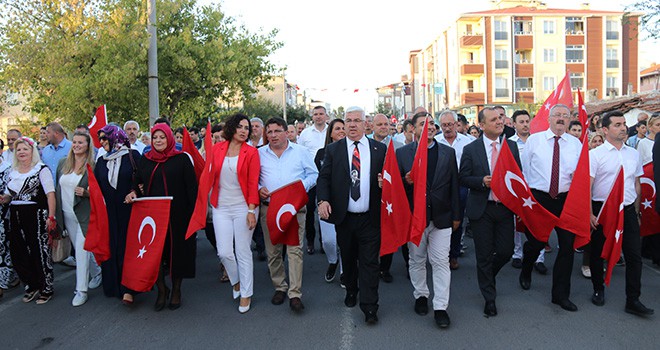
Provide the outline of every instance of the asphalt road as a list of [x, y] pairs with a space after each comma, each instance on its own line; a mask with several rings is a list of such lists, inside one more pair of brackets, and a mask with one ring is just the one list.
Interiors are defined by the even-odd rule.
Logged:
[[[624, 268], [616, 266], [610, 287], [606, 289], [606, 306], [598, 307], [591, 304], [591, 283], [578, 272], [582, 256], [577, 253], [572, 283], [572, 300], [579, 308], [578, 312], [566, 312], [550, 302], [551, 275], [542, 276], [534, 272], [531, 291], [523, 291], [517, 283], [519, 271], [507, 265], [498, 276], [498, 317], [483, 317], [483, 300], [477, 287], [473, 242], [466, 238], [467, 252], [460, 260], [460, 269], [453, 272], [449, 312], [452, 322], [450, 328], [442, 330], [436, 327], [432, 315], [420, 316], [414, 313], [412, 291], [400, 253], [396, 253], [392, 270], [394, 283], [380, 283], [379, 324], [367, 326], [358, 307], [350, 309], [343, 305], [344, 292], [337, 280], [330, 285], [322, 279], [327, 265], [324, 254], [305, 255], [303, 299], [306, 308], [300, 316], [290, 311], [287, 303], [276, 307], [269, 302], [273, 292], [265, 262], [255, 261], [254, 295], [251, 310], [243, 315], [239, 314], [228, 283], [219, 283], [218, 259], [203, 235], [198, 238], [197, 278], [183, 281], [183, 305], [179, 310], [154, 312], [155, 291], [137, 296], [135, 307], [127, 308], [116, 299], [104, 297], [100, 288], [90, 291], [88, 303], [80, 307], [71, 307], [75, 282], [74, 269], [60, 265], [56, 267], [56, 296], [47, 305], [25, 304], [21, 302], [22, 291], [18, 288], [8, 291], [0, 301], [0, 349], [137, 349], [194, 349], [211, 348], [234, 349], [518, 349], [657, 349], [660, 345], [658, 314], [649, 318], [641, 318], [625, 313]], [[641, 301], [660, 312], [660, 272], [644, 262]], [[557, 251], [546, 255], [546, 264], [551, 267]]]

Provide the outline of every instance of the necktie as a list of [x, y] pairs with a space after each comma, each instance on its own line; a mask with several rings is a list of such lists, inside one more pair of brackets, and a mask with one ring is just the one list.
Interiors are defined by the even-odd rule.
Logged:
[[[498, 156], [497, 142], [493, 141], [491, 144], [492, 148], [491, 159], [490, 169], [491, 167], [491, 176], [493, 172], [494, 171]], [[498, 201], [498, 199], [496, 195], [491, 191], [492, 198], [494, 201]]]
[[355, 147], [352, 155], [351, 168], [351, 179], [352, 183], [351, 188], [351, 198], [356, 202], [360, 197], [360, 164], [359, 141], [354, 142]]
[[559, 168], [560, 156], [559, 135], [554, 137], [555, 140], [553, 153], [552, 164], [550, 185], [549, 190], [549, 194], [552, 198], [556, 198], [558, 194], [559, 178]]

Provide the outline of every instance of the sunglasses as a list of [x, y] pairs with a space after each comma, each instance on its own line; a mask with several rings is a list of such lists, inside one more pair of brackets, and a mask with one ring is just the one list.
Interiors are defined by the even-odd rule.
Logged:
[[109, 139], [105, 136], [100, 136], [99, 139], [101, 141], [106, 141]]

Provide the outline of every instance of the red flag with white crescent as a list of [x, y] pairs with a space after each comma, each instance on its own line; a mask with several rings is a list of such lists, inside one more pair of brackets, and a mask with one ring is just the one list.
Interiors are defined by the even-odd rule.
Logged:
[[530, 133], [534, 133], [544, 131], [549, 128], [549, 123], [548, 118], [550, 109], [557, 104], [563, 104], [572, 109], [573, 107], [573, 99], [569, 73], [567, 70], [564, 77], [553, 92], [545, 101], [530, 123]]
[[102, 129], [103, 127], [107, 125], [107, 119], [106, 106], [101, 104], [97, 109], [92, 119], [88, 125], [90, 135], [96, 148], [100, 148], [101, 146], [100, 142], [98, 138], [98, 131]]
[[204, 168], [205, 161], [197, 148], [196, 148], [186, 127], [184, 127], [183, 130], [182, 151], [188, 153], [191, 157], [193, 161], [194, 169], [196, 176], [198, 182]]
[[298, 231], [299, 231], [299, 226], [296, 214], [303, 207], [308, 203], [308, 197], [301, 179], [290, 184], [277, 189], [270, 194], [270, 201], [266, 217], [266, 221], [269, 232], [271, 242], [273, 245], [282, 244], [294, 246], [298, 246], [300, 243]]
[[616, 179], [608, 196], [601, 209], [597, 219], [598, 223], [602, 226], [603, 234], [605, 238], [605, 242], [602, 250], [601, 257], [607, 260], [607, 270], [604, 283], [609, 286], [613, 268], [620, 258], [622, 247], [622, 239], [624, 220], [624, 215], [623, 211], [624, 205], [624, 179], [623, 168], [620, 166]]
[[413, 183], [413, 208], [409, 238], [412, 243], [419, 246], [423, 233], [426, 228], [426, 220], [427, 210], [426, 205], [427, 185], [428, 147], [427, 147], [428, 120], [432, 117], [427, 117], [422, 131], [410, 173]]
[[390, 139], [382, 172], [381, 224], [381, 237], [380, 256], [395, 252], [398, 248], [407, 242], [412, 214], [410, 208], [405, 191], [394, 149], [393, 141]]
[[653, 163], [649, 162], [643, 167], [644, 173], [640, 179], [641, 186], [640, 203], [641, 222], [640, 231], [641, 236], [647, 236], [660, 233], [660, 216], [656, 210], [657, 200], [656, 189], [654, 181], [654, 176]]
[[575, 234], [574, 247], [576, 249], [584, 246], [590, 242], [591, 234], [590, 218], [591, 212], [591, 184], [588, 142], [583, 142], [581, 151], [576, 169], [574, 173], [569, 191], [557, 226], [569, 231]]
[[122, 276], [122, 285], [129, 289], [140, 292], [150, 291], [156, 281], [158, 274], [169, 223], [170, 207], [172, 197], [145, 197], [136, 199], [132, 206], [131, 215], [127, 231], [126, 246]]
[[522, 173], [510, 150], [507, 141], [503, 140], [501, 149], [494, 169], [492, 173], [491, 185], [491, 189], [493, 193], [507, 208], [520, 217], [525, 226], [536, 239], [542, 242], [547, 242], [550, 234], [552, 230], [556, 225], [558, 218], [548, 211], [538, 203], [532, 194], [531, 189], [526, 182]]
[[204, 138], [205, 157], [203, 169], [199, 178], [199, 186], [196, 199], [195, 207], [186, 232], [186, 239], [190, 238], [194, 233], [206, 226], [206, 222], [208, 202], [213, 180], [212, 177], [212, 167], [214, 155], [214, 149], [211, 141], [212, 137], [210, 134], [211, 127], [210, 120], [207, 124], [207, 131], [210, 133]]
[[95, 177], [91, 166], [87, 164], [88, 181], [89, 185], [90, 207], [90, 214], [87, 232], [84, 247], [85, 250], [93, 253], [98, 264], [100, 264], [110, 258], [109, 227], [107, 210], [103, 194]]
[[578, 119], [582, 126], [582, 130], [580, 138], [580, 141], [584, 143], [588, 141], [588, 135], [587, 131], [589, 122], [588, 115], [584, 102], [582, 94], [579, 88], [577, 89], [578, 101]]

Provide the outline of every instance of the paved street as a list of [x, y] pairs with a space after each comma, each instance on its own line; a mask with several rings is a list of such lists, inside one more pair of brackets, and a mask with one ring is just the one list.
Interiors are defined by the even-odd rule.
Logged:
[[[204, 237], [198, 239], [197, 279], [183, 281], [183, 307], [175, 311], [153, 312], [156, 292], [139, 295], [133, 308], [129, 309], [116, 300], [104, 297], [100, 288], [90, 291], [90, 300], [77, 309], [70, 305], [75, 281], [74, 270], [61, 265], [56, 266], [56, 296], [47, 305], [25, 304], [20, 301], [22, 293], [18, 288], [7, 292], [0, 302], [0, 349], [66, 348], [71, 349], [189, 349], [212, 348], [235, 349], [434, 349], [443, 348], [466, 349], [563, 349], [623, 349], [657, 349], [660, 339], [657, 333], [660, 315], [645, 319], [624, 313], [624, 268], [616, 267], [610, 288], [606, 289], [606, 305], [598, 308], [590, 303], [591, 283], [580, 275], [581, 254], [576, 254], [571, 300], [580, 308], [576, 313], [567, 312], [550, 303], [551, 275], [542, 276], [534, 272], [531, 291], [523, 291], [518, 285], [518, 270], [506, 265], [498, 278], [498, 317], [487, 318], [482, 315], [483, 301], [477, 286], [472, 239], [466, 239], [468, 249], [457, 271], [453, 272], [449, 312], [452, 323], [450, 329], [442, 330], [435, 326], [432, 314], [422, 317], [414, 313], [412, 291], [400, 252], [395, 255], [393, 267], [394, 283], [380, 283], [380, 322], [375, 326], [367, 326], [358, 307], [349, 309], [343, 306], [344, 291], [337, 282], [326, 284], [322, 278], [327, 265], [324, 254], [305, 255], [303, 298], [306, 308], [303, 314], [295, 315], [288, 309], [288, 303], [278, 306], [271, 305], [272, 290], [265, 262], [255, 261], [255, 284], [252, 308], [246, 315], [239, 314], [228, 283], [218, 281], [218, 260]], [[642, 301], [660, 314], [660, 272], [645, 264], [643, 271]], [[556, 257], [556, 249], [546, 257], [549, 268]]]

